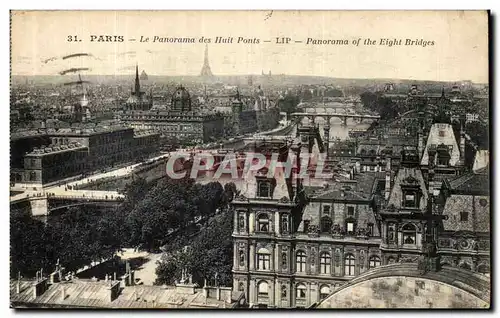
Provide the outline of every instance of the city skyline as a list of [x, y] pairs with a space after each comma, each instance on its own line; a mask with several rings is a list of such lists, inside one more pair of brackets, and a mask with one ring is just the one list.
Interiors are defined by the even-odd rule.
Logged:
[[[487, 24], [481, 16], [487, 12], [411, 12], [352, 12], [310, 12], [306, 15], [293, 11], [274, 11], [270, 18], [266, 18], [269, 12], [259, 11], [247, 12], [243, 11], [221, 12], [202, 11], [196, 12], [147, 12], [147, 20], [138, 12], [12, 12], [12, 75], [55, 75], [69, 68], [87, 67], [91, 70], [83, 74], [116, 75], [130, 75], [136, 63], [150, 75], [167, 76], [199, 76], [203, 63], [206, 43], [198, 43], [199, 37], [211, 38], [233, 36], [233, 43], [240, 37], [247, 39], [259, 39], [259, 44], [208, 44], [210, 66], [214, 75], [233, 76], [265, 73], [340, 78], [398, 78], [411, 80], [454, 81], [470, 80], [476, 83], [488, 83], [487, 61], [488, 57]], [[344, 39], [351, 41], [358, 38], [386, 39], [422, 39], [436, 42], [434, 46], [390, 46], [310, 45], [306, 44], [306, 38], [325, 39]], [[139, 43], [141, 35], [145, 37], [179, 37], [196, 39], [196, 43]], [[89, 42], [92, 34], [111, 34], [124, 36], [124, 42], [112, 43]], [[267, 43], [262, 41], [275, 41], [277, 37], [289, 37], [302, 43], [283, 44]], [[91, 55], [62, 60], [63, 56], [75, 53], [87, 53]], [[81, 42], [66, 42], [69, 34], [75, 34]], [[305, 30], [292, 27], [302, 23], [310, 27]], [[47, 26], [42, 29], [33, 27], [35, 21]], [[338, 30], [343, 25], [351, 25], [348, 30]], [[115, 23], [109, 23], [110, 16], [114, 17]], [[133, 37], [137, 41], [127, 41]], [[283, 30], [294, 30], [288, 33]], [[158, 30], [173, 30], [168, 32]]]

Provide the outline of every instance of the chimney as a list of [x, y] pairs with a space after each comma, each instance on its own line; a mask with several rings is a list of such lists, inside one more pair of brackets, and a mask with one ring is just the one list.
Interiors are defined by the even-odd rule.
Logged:
[[16, 285], [16, 293], [19, 294], [20, 292], [20, 285], [21, 275], [19, 271], [18, 273], [18, 277]]
[[44, 278], [40, 276], [37, 275], [38, 279], [33, 283], [33, 294], [34, 298], [36, 298], [43, 294], [47, 289], [48, 285], [48, 278]]
[[112, 282], [114, 281], [110, 281], [110, 283], [108, 287], [107, 287], [109, 299], [110, 302], [114, 301], [118, 296], [119, 295], [120, 287], [120, 282], [118, 281]]
[[391, 188], [391, 159], [392, 158], [388, 157], [386, 163], [386, 167], [385, 186], [385, 200], [387, 201], [389, 197]]
[[64, 301], [66, 297], [65, 289], [64, 285], [61, 285], [61, 301]]
[[203, 294], [204, 297], [207, 298], [208, 298], [208, 288], [206, 279], [204, 279]]

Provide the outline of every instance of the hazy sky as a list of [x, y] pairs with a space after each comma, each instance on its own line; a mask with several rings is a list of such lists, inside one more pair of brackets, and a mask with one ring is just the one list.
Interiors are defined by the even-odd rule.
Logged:
[[[259, 74], [271, 70], [273, 74], [313, 75], [346, 78], [397, 78], [446, 81], [467, 80], [484, 83], [488, 82], [488, 37], [487, 12], [481, 11], [273, 11], [215, 11], [30, 11], [12, 13], [12, 74], [17, 75], [56, 74], [71, 67], [90, 67], [88, 74], [133, 74], [135, 62], [150, 75], [199, 75], [203, 61], [205, 44], [198, 42], [200, 37], [211, 38], [213, 43], [208, 44], [210, 65], [214, 75], [229, 75]], [[154, 37], [194, 37], [197, 43], [151, 43]], [[90, 42], [90, 35], [123, 35], [124, 42], [112, 43]], [[349, 45], [306, 45], [307, 38], [323, 40], [348, 40]], [[404, 46], [406, 39], [434, 41], [434, 46]], [[380, 38], [402, 39], [402, 45], [392, 47], [380, 45]], [[213, 44], [216, 36], [235, 38], [233, 44]], [[62, 60], [65, 55], [82, 52], [90, 53], [95, 57], [81, 57]], [[259, 39], [260, 44], [236, 44], [238, 38]], [[291, 44], [275, 44], [276, 37], [288, 37], [292, 39]], [[68, 35], [77, 35], [81, 42], [67, 42]], [[362, 45], [365, 38], [376, 40], [377, 45]], [[140, 36], [150, 37], [150, 43], [139, 43]], [[359, 46], [353, 45], [351, 41], [361, 38]]]

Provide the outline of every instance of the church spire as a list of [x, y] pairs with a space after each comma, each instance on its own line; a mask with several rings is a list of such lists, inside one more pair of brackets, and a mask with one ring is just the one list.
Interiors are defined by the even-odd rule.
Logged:
[[135, 93], [139, 98], [140, 96], [140, 84], [138, 68], [138, 64], [136, 64], [136, 69], [135, 86]]

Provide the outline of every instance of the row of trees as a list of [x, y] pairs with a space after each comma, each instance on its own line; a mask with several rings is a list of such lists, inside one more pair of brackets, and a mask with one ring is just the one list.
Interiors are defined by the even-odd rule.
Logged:
[[401, 106], [391, 100], [390, 98], [384, 97], [382, 92], [375, 92], [377, 93], [369, 92], [364, 92], [360, 94], [361, 101], [364, 107], [379, 114], [382, 119], [387, 120], [391, 120], [396, 118], [399, 116], [400, 112], [404, 112], [404, 109], [401, 108]]
[[[69, 209], [60, 215], [52, 217], [45, 223], [33, 218], [29, 212], [13, 211], [10, 219], [11, 237], [11, 276], [20, 272], [25, 276], [34, 276], [35, 272], [43, 268], [47, 271], [53, 269], [57, 260], [69, 271], [74, 271], [92, 262], [112, 257], [116, 252], [125, 247], [135, 247], [151, 251], [158, 250], [175, 231], [182, 238], [185, 229], [192, 228], [195, 221], [205, 222], [215, 215], [217, 210], [227, 206], [235, 192], [234, 184], [226, 185], [225, 189], [217, 182], [202, 185], [196, 184], [191, 180], [163, 180], [154, 185], [146, 183], [144, 179], [138, 179], [126, 186], [125, 193], [126, 198], [119, 208], [104, 211], [94, 206], [82, 206]], [[215, 240], [214, 243], [222, 243], [222, 240]], [[227, 222], [232, 222], [230, 216]], [[206, 227], [210, 227], [210, 221]]]

